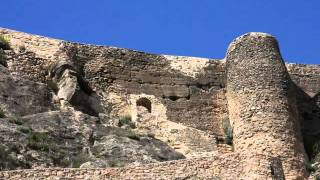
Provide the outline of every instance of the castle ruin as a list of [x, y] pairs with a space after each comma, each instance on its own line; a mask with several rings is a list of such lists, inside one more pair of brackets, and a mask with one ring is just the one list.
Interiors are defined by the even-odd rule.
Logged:
[[[120, 48], [79, 44], [4, 29], [0, 29], [0, 34], [9, 38], [12, 49], [5, 51], [6, 59], [6, 73], [24, 78], [37, 84], [46, 84], [49, 80], [57, 84], [54, 95], [55, 107], [48, 105], [39, 105], [38, 99], [43, 95], [22, 97], [26, 99], [31, 98], [33, 104], [22, 109], [16, 108], [13, 100], [0, 97], [0, 102], [9, 113], [24, 116], [49, 112], [56, 108], [66, 111], [71, 107], [76, 111], [102, 119], [106, 116], [111, 119], [115, 117], [130, 115], [139, 133], [152, 133], [156, 138], [168, 143], [174, 149], [187, 158], [163, 162], [112, 168], [49, 168], [0, 171], [0, 178], [7, 179], [53, 179], [57, 178], [96, 179], [239, 179], [307, 179], [310, 174], [305, 165], [309, 161], [310, 155], [306, 146], [306, 138], [320, 134], [320, 102], [319, 98], [320, 86], [320, 65], [306, 65], [285, 63], [281, 56], [277, 40], [270, 35], [263, 33], [249, 33], [235, 39], [228, 48], [226, 56], [223, 60], [151, 54]], [[232, 137], [228, 137], [228, 132], [232, 133]], [[226, 138], [232, 138], [228, 143]]]

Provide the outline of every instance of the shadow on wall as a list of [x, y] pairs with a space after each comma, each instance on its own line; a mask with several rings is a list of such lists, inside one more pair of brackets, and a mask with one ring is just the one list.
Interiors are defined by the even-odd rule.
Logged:
[[137, 107], [141, 106], [146, 108], [150, 114], [152, 112], [152, 108], [151, 101], [147, 98], [143, 97], [141, 98], [136, 101], [136, 105]]
[[297, 102], [297, 106], [300, 113], [302, 134], [303, 136], [303, 140], [305, 149], [310, 161], [312, 162], [319, 161], [320, 153], [320, 93], [319, 93], [313, 97], [311, 97], [306, 93], [299, 87], [296, 84]]
[[75, 109], [83, 112], [90, 115], [94, 116], [98, 116], [99, 113], [104, 112], [104, 109], [101, 104], [101, 99], [92, 89], [89, 84], [80, 74], [76, 69], [70, 61], [61, 60], [51, 65], [49, 75], [51, 79], [50, 82], [52, 90], [56, 93], [60, 100], [64, 100], [69, 102]]

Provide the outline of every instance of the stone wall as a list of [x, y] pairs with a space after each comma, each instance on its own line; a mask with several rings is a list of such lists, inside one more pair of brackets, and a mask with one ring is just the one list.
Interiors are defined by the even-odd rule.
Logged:
[[[41, 82], [45, 82], [50, 79], [49, 74], [52, 65], [60, 61], [72, 62], [78, 72], [89, 84], [92, 89], [103, 98], [105, 107], [111, 107], [104, 110], [112, 116], [118, 116], [125, 113], [131, 114], [131, 106], [128, 97], [132, 94], [142, 94], [153, 95], [167, 107], [167, 111], [165, 115], [169, 120], [202, 130], [206, 130], [212, 134], [222, 135], [221, 124], [222, 118], [226, 116], [226, 103], [224, 93], [225, 80], [224, 77], [225, 72], [224, 61], [196, 58], [169, 56], [148, 54], [140, 52], [124, 49], [111, 47], [87, 45], [66, 42], [27, 34], [4, 29], [0, 29], [0, 33], [8, 37], [13, 49], [6, 52], [9, 69], [11, 72], [31, 80]], [[47, 46], [51, 48], [44, 48]]]
[[[166, 115], [169, 120], [202, 130], [206, 130], [215, 135], [223, 135], [221, 123], [226, 116], [227, 118], [227, 108], [225, 94], [225, 81], [226, 77], [225, 70], [225, 62], [222, 60], [216, 60], [199, 58], [159, 55], [150, 54], [119, 48], [78, 44], [14, 31], [0, 28], [0, 32], [9, 38], [13, 51], [7, 51], [8, 61], [10, 71], [33, 81], [44, 82], [50, 79], [48, 75], [52, 64], [62, 61], [68, 61], [73, 63], [77, 70], [89, 83], [92, 89], [104, 99], [104, 105], [112, 107], [104, 110], [112, 115], [117, 116], [121, 114], [131, 114], [131, 109], [130, 100], [127, 98], [132, 94], [142, 94], [153, 95], [161, 101], [168, 109]], [[288, 70], [293, 80], [305, 93], [314, 95], [320, 91], [318, 84], [320, 84], [319, 66], [305, 65], [287, 64]], [[308, 101], [304, 99], [300, 101]]]
[[[50, 75], [53, 65], [65, 62], [72, 65], [76, 79], [81, 79], [99, 99], [99, 104], [101, 97], [102, 112], [111, 118], [127, 115], [136, 116], [136, 97], [152, 97], [152, 101], [165, 107], [158, 111], [157, 117], [207, 132], [216, 137], [224, 136], [223, 127], [223, 122], [229, 118], [234, 129], [234, 143], [236, 152], [240, 152], [246, 156], [241, 158], [236, 154], [228, 154], [215, 157], [200, 159], [194, 159], [126, 168], [110, 169], [81, 170], [77, 169], [56, 169], [1, 172], [0, 176], [7, 178], [45, 177], [52, 178], [56, 176], [85, 177], [90, 175], [113, 178], [120, 177], [127, 178], [129, 173], [140, 178], [151, 178], [156, 175], [164, 178], [175, 177], [179, 178], [196, 177], [213, 177], [218, 176], [222, 178], [237, 177], [256, 179], [270, 177], [281, 168], [270, 168], [272, 163], [277, 167], [284, 165], [284, 172], [287, 177], [292, 178], [305, 176], [303, 143], [300, 133], [300, 124], [303, 135], [320, 135], [320, 122], [320, 65], [284, 64], [274, 39], [266, 35], [258, 35], [250, 38], [243, 42], [238, 39], [228, 48], [227, 61], [201, 58], [156, 55], [120, 48], [79, 44], [32, 35], [0, 28], [0, 34], [4, 35], [9, 38], [12, 49], [5, 51], [8, 68], [12, 75], [25, 78], [34, 83], [40, 82], [45, 83], [52, 78]], [[281, 158], [276, 160], [270, 159], [269, 155], [275, 155]], [[247, 154], [253, 154], [251, 158], [247, 158]], [[256, 164], [252, 161], [262, 162]]]
[[288, 63], [290, 64], [286, 64], [286, 66], [292, 80], [306, 93], [312, 97], [316, 95], [316, 94], [320, 92], [320, 65], [308, 65], [298, 64], [294, 64]]
[[230, 120], [234, 131], [234, 141], [235, 151], [245, 154], [263, 154], [276, 156], [280, 158], [284, 167], [284, 172], [287, 179], [301, 179], [306, 176], [304, 164], [306, 159], [301, 135], [300, 131], [298, 115], [295, 98], [295, 87], [291, 81], [286, 69], [285, 65], [280, 54], [277, 41], [271, 36], [263, 33], [250, 33], [242, 36], [233, 41], [228, 49], [227, 58], [227, 97]]
[[296, 96], [301, 122], [301, 126], [305, 139], [309, 136], [319, 136], [320, 132], [320, 103], [319, 99], [320, 87], [320, 65], [313, 65], [291, 64], [287, 64], [287, 68], [290, 74], [291, 79], [294, 81], [297, 86], [296, 89]]
[[243, 158], [238, 154], [229, 154], [227, 155], [204, 158], [183, 160], [137, 166], [121, 168], [93, 169], [41, 169], [27, 170], [5, 171], [0, 172], [0, 179], [39, 179], [37, 178], [46, 179], [122, 179], [211, 179], [215, 180], [226, 179], [269, 179], [274, 178], [281, 179], [282, 169], [277, 166], [274, 162], [274, 159], [258, 155]]
[[[123, 102], [119, 103], [110, 101], [111, 106], [119, 106], [113, 109], [113, 113], [118, 114], [130, 108], [130, 104], [126, 100], [130, 94], [142, 94], [153, 95], [167, 107], [166, 115], [169, 120], [180, 123], [203, 130], [207, 130], [215, 134], [221, 134], [219, 123], [220, 121], [220, 115], [224, 113], [225, 101], [221, 102], [224, 98], [224, 63], [220, 61], [208, 60], [204, 60], [206, 65], [202, 72], [194, 76], [189, 76], [184, 73], [172, 68], [171, 63], [165, 56], [154, 55], [120, 49], [106, 49], [100, 55], [103, 57], [87, 58], [84, 68], [84, 75], [91, 85], [107, 99], [111, 92], [121, 98]], [[76, 55], [83, 58], [92, 51], [91, 47], [79, 45], [76, 48], [81, 50]], [[191, 61], [190, 64], [194, 63], [196, 67], [198, 61]], [[179, 60], [183, 59], [187, 60], [189, 58], [182, 58], [181, 56]]]

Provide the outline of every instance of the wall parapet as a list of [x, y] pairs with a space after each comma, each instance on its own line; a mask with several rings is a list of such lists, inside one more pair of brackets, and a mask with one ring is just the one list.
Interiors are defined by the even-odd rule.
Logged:
[[83, 169], [61, 168], [35, 169], [4, 171], [0, 172], [0, 179], [39, 179], [37, 178], [46, 179], [176, 179], [191, 178], [234, 179], [266, 179], [272, 177], [271, 162], [272, 164], [271, 157], [267, 157], [263, 155], [257, 155], [248, 157], [244, 157], [236, 153], [232, 153], [219, 156], [171, 161], [166, 162], [149, 164], [138, 166], [134, 166], [118, 168]]

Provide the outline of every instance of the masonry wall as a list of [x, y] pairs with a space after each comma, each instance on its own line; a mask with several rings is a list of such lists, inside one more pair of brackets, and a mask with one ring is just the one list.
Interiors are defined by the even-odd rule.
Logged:
[[[222, 122], [227, 116], [227, 109], [225, 93], [226, 76], [225, 71], [225, 62], [221, 60], [216, 60], [200, 58], [169, 56], [149, 54], [125, 49], [102, 46], [85, 45], [76, 43], [71, 43], [59, 40], [17, 32], [5, 29], [0, 29], [0, 33], [8, 37], [13, 48], [13, 51], [7, 51], [9, 70], [33, 81], [46, 82], [49, 78], [50, 66], [56, 62], [64, 60], [70, 61], [76, 66], [79, 73], [83, 75], [90, 85], [93, 90], [103, 97], [104, 107], [110, 107], [104, 110], [114, 116], [125, 114], [130, 114], [130, 100], [127, 99], [132, 94], [144, 94], [153, 95], [159, 99], [167, 108], [166, 116], [172, 121], [177, 122], [218, 135], [223, 135]], [[302, 93], [314, 95], [320, 91], [320, 74], [319, 76], [320, 67], [315, 65], [304, 65], [288, 64], [287, 66], [291, 77], [298, 86], [302, 88]], [[301, 98], [298, 104], [306, 103], [311, 104], [307, 95], [305, 98]], [[302, 108], [298, 109], [303, 112], [309, 111]], [[306, 114], [315, 115], [311, 111]], [[302, 121], [308, 118], [302, 118]]]
[[[0, 172], [0, 178], [5, 179], [35, 179], [39, 178], [50, 179], [57, 179], [61, 178], [66, 179], [231, 179], [267, 179], [283, 177], [281, 167], [279, 168], [272, 160], [260, 155], [252, 156], [244, 158], [236, 154], [227, 155], [205, 158], [191, 159], [144, 165], [131, 167], [119, 168], [95, 169], [49, 169], [27, 170], [5, 171]], [[250, 162], [246, 160], [250, 158]]]
[[297, 105], [298, 106], [302, 131], [306, 142], [308, 138], [310, 136], [318, 137], [320, 133], [320, 105], [319, 101], [320, 85], [320, 65], [313, 65], [291, 64], [287, 64], [287, 68], [291, 78], [295, 83], [297, 85], [296, 89], [296, 93]]
[[227, 58], [227, 97], [230, 120], [232, 124], [234, 132], [234, 141], [235, 151], [245, 154], [264, 154], [281, 158], [285, 175], [287, 179], [303, 179], [306, 175], [304, 164], [306, 159], [300, 129], [295, 97], [295, 87], [290, 78], [280, 54], [277, 42], [272, 36], [261, 33], [248, 33], [238, 38], [232, 42], [228, 49]]
[[13, 51], [6, 51], [9, 69], [13, 72], [33, 81], [45, 82], [49, 79], [50, 67], [55, 63], [62, 61], [68, 61], [74, 64], [78, 71], [89, 84], [92, 89], [103, 98], [104, 107], [110, 107], [105, 109], [105, 113], [115, 116], [131, 113], [131, 106], [128, 97], [132, 94], [136, 95], [143, 94], [153, 95], [157, 98], [167, 107], [167, 111], [165, 115], [169, 120], [210, 132], [211, 134], [222, 135], [221, 122], [226, 115], [226, 103], [224, 93], [225, 82], [224, 75], [225, 74], [224, 61], [196, 58], [156, 55], [139, 52], [125, 49], [101, 46], [84, 45], [75, 43], [71, 43], [13, 31], [1, 29], [0, 32], [9, 38]]
[[[258, 150], [256, 155], [265, 151], [264, 147], [270, 147], [259, 140], [252, 138], [252, 134], [245, 131], [268, 132], [260, 136], [272, 137], [274, 132], [282, 142], [271, 142], [280, 145], [267, 154], [288, 150], [283, 157], [293, 157], [292, 153], [297, 153], [299, 156], [292, 168], [299, 171], [298, 166], [302, 168], [301, 160], [303, 148], [300, 139], [298, 124], [294, 122], [300, 120], [303, 134], [320, 134], [320, 112], [319, 108], [320, 76], [320, 67], [315, 65], [305, 65], [287, 64], [285, 69], [284, 62], [280, 62], [279, 66], [270, 66], [269, 62], [262, 62], [258, 61], [251, 64], [244, 62], [237, 71], [241, 76], [232, 75], [231, 82], [240, 85], [228, 99], [229, 110], [227, 106], [226, 89], [226, 64], [224, 60], [158, 55], [151, 54], [113, 47], [86, 45], [31, 35], [4, 29], [0, 29], [0, 33], [9, 37], [12, 50], [6, 50], [8, 66], [11, 73], [29, 79], [30, 81], [46, 83], [50, 78], [50, 69], [52, 64], [62, 61], [71, 62], [76, 68], [77, 73], [85, 79], [94, 92], [101, 96], [104, 108], [104, 113], [114, 117], [131, 113], [132, 102], [130, 96], [143, 94], [152, 95], [160, 101], [166, 108], [165, 116], [168, 120], [206, 131], [218, 136], [223, 136], [222, 122], [228, 117], [228, 110], [232, 117], [241, 115], [231, 113], [242, 112], [243, 119], [254, 119], [248, 124], [238, 124], [237, 128], [243, 131], [235, 131], [235, 146], [241, 151], [250, 153], [252, 146], [243, 142], [251, 138]], [[178, 170], [182, 167], [190, 168], [191, 176], [193, 172], [201, 177], [212, 175], [227, 177], [233, 172], [238, 175], [244, 172], [256, 171], [257, 176], [266, 177], [268, 173], [259, 171], [269, 171], [268, 158], [259, 157], [262, 165], [247, 166], [251, 158], [242, 160], [221, 156], [222, 160], [218, 157], [202, 159], [171, 162], [164, 164], [143, 166], [131, 169], [79, 170], [74, 169], [17, 171], [0, 173], [2, 176], [18, 178], [28, 176], [33, 177], [39, 175], [47, 177], [60, 176], [75, 176], [95, 173], [110, 177], [127, 177], [127, 172], [138, 173], [137, 177], [147, 177], [150, 173], [154, 176], [167, 172], [163, 177], [172, 177], [174, 173], [182, 171], [189, 173], [189, 169]], [[262, 79], [251, 80], [261, 72], [265, 74]], [[259, 107], [269, 113], [268, 115], [259, 114]], [[280, 115], [287, 122], [281, 122], [276, 116]], [[275, 76], [268, 76], [270, 72], [281, 73]], [[281, 99], [274, 104], [266, 101]], [[255, 101], [259, 102], [261, 107], [254, 106]], [[272, 119], [277, 125], [278, 129], [270, 122]], [[296, 148], [297, 152], [291, 152], [291, 148]], [[285, 132], [281, 138], [278, 132]], [[286, 174], [288, 166], [284, 163]], [[240, 60], [248, 57], [239, 56]], [[210, 170], [206, 167], [211, 163]], [[297, 174], [304, 174], [303, 170]], [[260, 98], [269, 99], [265, 101]], [[290, 82], [290, 77], [294, 83]], [[300, 112], [295, 114], [291, 112]]]
[[310, 96], [312, 97], [319, 93], [320, 91], [320, 65], [310, 65], [296, 64], [292, 64], [288, 63], [290, 64], [286, 64], [286, 66], [292, 80], [305, 92]]

